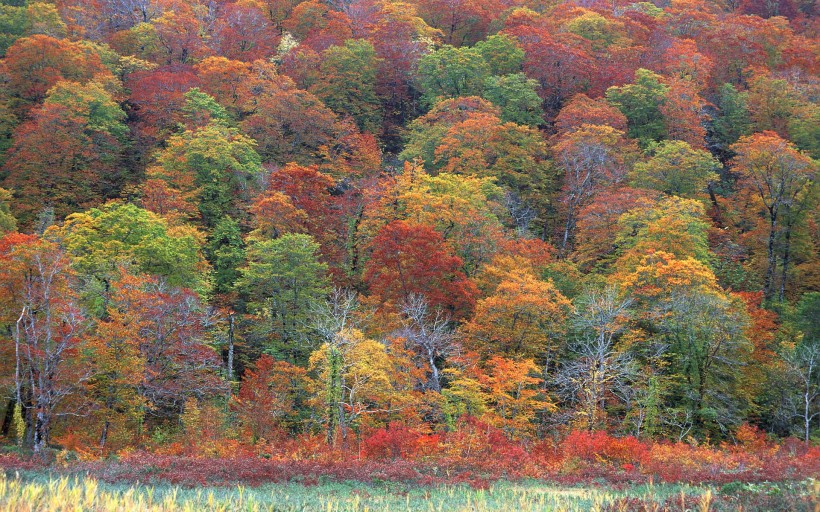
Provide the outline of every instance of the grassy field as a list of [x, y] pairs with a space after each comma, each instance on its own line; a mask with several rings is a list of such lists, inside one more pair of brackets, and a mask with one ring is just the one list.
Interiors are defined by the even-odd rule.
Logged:
[[812, 480], [795, 483], [765, 484], [731, 484], [721, 487], [674, 485], [645, 485], [615, 489], [608, 487], [559, 487], [540, 482], [509, 483], [500, 482], [485, 489], [474, 489], [464, 486], [419, 487], [393, 483], [365, 484], [357, 482], [327, 483], [311, 486], [296, 484], [270, 484], [257, 487], [201, 488], [108, 484], [81, 476], [56, 476], [45, 473], [16, 472], [12, 474], [0, 473], [0, 511], [197, 511], [204, 510], [227, 511], [241, 510], [248, 511], [476, 511], [513, 510], [517, 512], [540, 511], [604, 511], [663, 510], [678, 511], [765, 510], [814, 511], [820, 504], [820, 483]]

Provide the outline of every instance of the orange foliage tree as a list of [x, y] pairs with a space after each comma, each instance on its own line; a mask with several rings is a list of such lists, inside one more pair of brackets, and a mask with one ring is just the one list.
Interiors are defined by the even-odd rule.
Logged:
[[[740, 174], [742, 186], [747, 187], [759, 197], [768, 220], [767, 265], [764, 284], [764, 295], [767, 300], [772, 300], [777, 290], [776, 275], [778, 260], [781, 259], [782, 271], [779, 287], [779, 297], [781, 301], [784, 296], [790, 261], [790, 236], [792, 228], [799, 218], [797, 214], [811, 203], [816, 185], [814, 178], [817, 166], [810, 158], [796, 150], [794, 146], [773, 132], [768, 131], [743, 137], [731, 148], [738, 154], [734, 160], [734, 169]], [[778, 248], [778, 235], [783, 237], [784, 243]]]
[[306, 399], [306, 370], [284, 361], [277, 361], [269, 355], [263, 355], [254, 363], [254, 367], [245, 371], [239, 392], [234, 398], [232, 407], [236, 412], [239, 422], [249, 433], [252, 444], [262, 440], [273, 441], [286, 429], [292, 429], [299, 426], [299, 418], [298, 409], [303, 406]]
[[75, 277], [66, 254], [57, 244], [33, 236], [10, 234], [0, 240], [0, 287], [3, 291], [3, 313], [9, 328], [4, 340], [13, 344], [16, 364], [14, 378], [16, 403], [20, 405], [25, 423], [25, 444], [40, 454], [48, 447], [55, 424], [62, 414], [81, 414], [85, 403], [71, 403], [70, 398], [79, 392], [81, 384], [90, 376], [90, 369], [79, 363], [79, 350], [89, 326], [81, 313], [76, 295]]
[[548, 365], [560, 347], [559, 337], [565, 330], [565, 322], [572, 305], [555, 287], [550, 281], [542, 281], [523, 269], [516, 269], [502, 280], [491, 295], [478, 301], [473, 319], [465, 325], [463, 330], [471, 347], [487, 357], [497, 354], [507, 357], [537, 358]]

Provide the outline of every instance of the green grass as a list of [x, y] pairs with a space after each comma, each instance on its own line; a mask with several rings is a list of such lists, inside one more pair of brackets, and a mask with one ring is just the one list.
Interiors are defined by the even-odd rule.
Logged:
[[[818, 495], [818, 486], [812, 480], [796, 484], [730, 485], [725, 496], [712, 487], [679, 485], [645, 485], [616, 490], [605, 487], [560, 487], [541, 482], [500, 482], [485, 490], [458, 486], [416, 487], [393, 483], [365, 484], [356, 482], [324, 483], [314, 486], [295, 484], [271, 484], [258, 487], [202, 488], [186, 489], [173, 486], [156, 486], [108, 484], [80, 476], [57, 476], [46, 473], [26, 472], [8, 475], [0, 474], [0, 511], [50, 510], [55, 511], [161, 510], [165, 511], [236, 510], [259, 511], [477, 511], [511, 510], [516, 512], [545, 511], [631, 510], [644, 506], [649, 510], [736, 510], [741, 504], [744, 510], [807, 510]], [[767, 499], [756, 508], [755, 503], [761, 496]], [[775, 501], [768, 499], [774, 493]]]

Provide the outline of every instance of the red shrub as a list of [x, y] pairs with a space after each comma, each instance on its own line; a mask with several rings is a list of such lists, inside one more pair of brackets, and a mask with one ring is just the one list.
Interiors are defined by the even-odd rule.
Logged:
[[610, 436], [605, 432], [601, 431], [592, 432], [584, 431], [572, 431], [562, 443], [561, 448], [565, 457], [570, 458], [574, 457], [589, 462], [608, 463], [617, 465], [630, 464], [642, 464], [649, 451], [648, 446], [631, 436], [618, 438]]
[[41, 469], [47, 465], [42, 458], [33, 458], [35, 457], [25, 458], [21, 457], [15, 454], [0, 454], [0, 470], [10, 471], [17, 470], [28, 470]]
[[422, 436], [418, 433], [404, 426], [397, 422], [391, 422], [386, 429], [384, 428], [377, 430], [363, 441], [363, 456], [368, 459], [395, 459], [400, 458], [407, 459], [411, 459], [416, 456], [419, 446], [419, 442]]

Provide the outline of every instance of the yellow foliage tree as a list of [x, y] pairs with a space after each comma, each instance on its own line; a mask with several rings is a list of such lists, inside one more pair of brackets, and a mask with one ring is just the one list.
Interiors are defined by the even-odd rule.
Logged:
[[484, 387], [489, 408], [488, 417], [490, 423], [501, 429], [509, 436], [513, 438], [527, 437], [533, 434], [535, 416], [540, 411], [554, 410], [555, 406], [546, 394], [538, 387], [543, 380], [537, 376], [540, 370], [532, 359], [516, 360], [494, 356], [486, 364], [488, 372], [484, 379]]
[[361, 331], [354, 329], [344, 329], [335, 335], [332, 340], [324, 344], [311, 355], [308, 366], [315, 376], [313, 381], [314, 401], [317, 408], [325, 409], [322, 414], [327, 431], [328, 443], [335, 444], [339, 434], [343, 443], [347, 444], [347, 436], [350, 428], [356, 426], [362, 416], [382, 412], [389, 412], [389, 404], [393, 390], [391, 379], [394, 370], [393, 363], [383, 344], [365, 337]]

